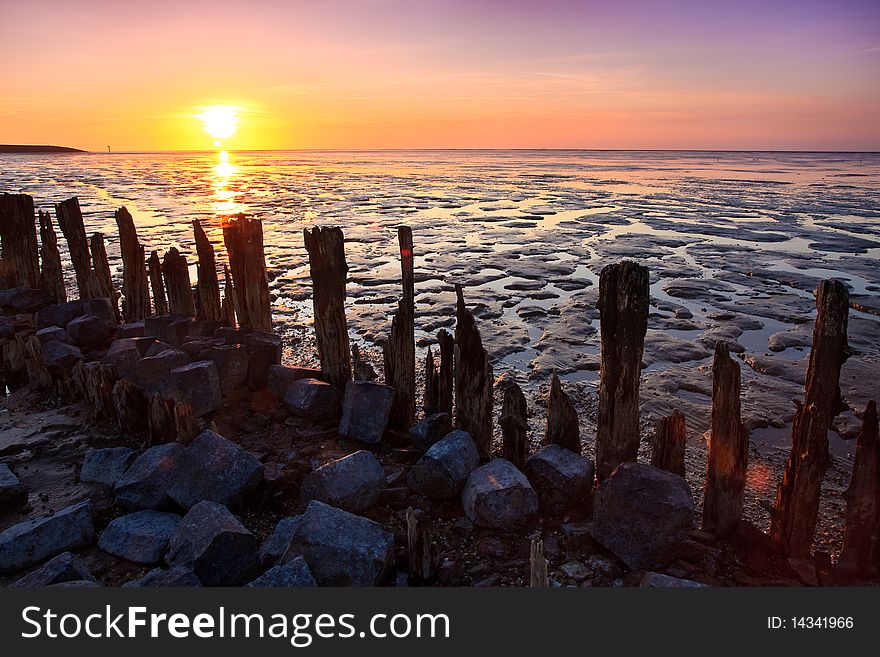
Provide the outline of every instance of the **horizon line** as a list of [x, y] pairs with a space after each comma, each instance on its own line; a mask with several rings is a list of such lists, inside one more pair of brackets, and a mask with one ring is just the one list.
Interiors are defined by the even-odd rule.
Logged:
[[235, 153], [286, 152], [495, 152], [499, 151], [522, 152], [662, 152], [707, 153], [764, 153], [787, 154], [807, 153], [818, 154], [848, 154], [879, 155], [880, 150], [812, 149], [773, 149], [759, 148], [755, 149], [701, 148], [601, 148], [579, 147], [417, 147], [345, 148], [306, 148], [240, 149], [229, 148], [193, 149], [131, 149], [112, 151], [78, 149], [74, 151], [42, 154], [138, 154], [163, 153], [218, 153], [222, 151]]

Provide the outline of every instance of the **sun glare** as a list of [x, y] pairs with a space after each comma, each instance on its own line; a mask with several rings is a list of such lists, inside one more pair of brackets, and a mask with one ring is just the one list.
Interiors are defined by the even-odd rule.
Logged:
[[206, 107], [203, 112], [196, 117], [202, 121], [205, 132], [213, 138], [215, 146], [220, 146], [219, 140], [225, 139], [230, 137], [236, 132], [239, 122], [239, 112], [238, 107], [222, 105]]

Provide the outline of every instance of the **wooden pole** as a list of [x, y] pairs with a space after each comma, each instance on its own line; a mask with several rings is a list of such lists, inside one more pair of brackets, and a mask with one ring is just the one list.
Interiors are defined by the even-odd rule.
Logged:
[[843, 545], [838, 563], [842, 567], [863, 574], [876, 573], [880, 565], [877, 561], [880, 556], [880, 444], [878, 444], [878, 419], [876, 402], [872, 400], [868, 404], [863, 416], [862, 425], [858, 438], [854, 465], [850, 484], [845, 494], [847, 506]]
[[425, 416], [428, 416], [438, 412], [439, 404], [439, 373], [436, 366], [432, 349], [429, 347], [426, 354], [424, 365], [425, 386], [423, 398], [423, 408]]
[[85, 230], [78, 199], [74, 197], [55, 205], [57, 221], [68, 244], [68, 250], [74, 270], [80, 299], [92, 299], [98, 296], [96, 291], [97, 285], [92, 267], [89, 243]]
[[806, 379], [804, 403], [798, 405], [792, 428], [792, 448], [782, 481], [777, 490], [776, 501], [770, 524], [770, 536], [785, 553], [795, 557], [805, 557], [809, 555], [813, 540], [821, 491], [821, 484], [830, 461], [827, 434], [833, 419], [842, 408], [839, 386], [839, 377], [841, 366], [849, 354], [847, 339], [848, 307], [848, 292], [842, 282], [833, 279], [820, 282], [817, 293], [817, 313]]
[[170, 314], [193, 317], [195, 313], [194, 299], [186, 259], [174, 246], [165, 253], [162, 267], [163, 277], [165, 282]]
[[58, 303], [64, 303], [67, 299], [66, 289], [57, 238], [49, 212], [40, 211], [39, 216], [42, 268], [41, 275], [41, 287]]
[[579, 430], [579, 421], [577, 413], [567, 394], [562, 390], [561, 383], [554, 369], [552, 376], [548, 402], [547, 416], [544, 440], [544, 444], [557, 444], [570, 450], [579, 455], [581, 454], [581, 446]]
[[196, 289], [196, 298], [197, 318], [206, 320], [221, 321], [223, 317], [221, 298], [214, 250], [199, 220], [192, 221], [198, 260], [198, 277]]
[[123, 206], [114, 213], [119, 232], [121, 256], [123, 264], [122, 303], [122, 313], [126, 322], [135, 322], [144, 319], [150, 312], [150, 307], [144, 247], [139, 241], [133, 219], [127, 208]]
[[503, 457], [520, 469], [524, 468], [526, 459], [528, 455], [528, 431], [527, 402], [518, 384], [510, 377], [504, 377], [500, 387], [503, 394], [502, 410], [499, 422], [501, 428], [503, 445], [502, 450]]
[[167, 315], [169, 311], [159, 256], [157, 251], [153, 251], [147, 262], [150, 285], [152, 291], [154, 314], [159, 315]]
[[402, 283], [402, 294], [398, 304], [398, 311], [393, 318], [389, 338], [384, 345], [385, 377], [386, 383], [396, 389], [388, 424], [393, 428], [406, 429], [412, 425], [415, 415], [415, 366], [413, 244], [411, 228], [402, 225], [398, 230]]
[[175, 411], [175, 405], [173, 401], [162, 397], [157, 393], [153, 393], [148, 402], [147, 422], [151, 445], [175, 441], [177, 433]]
[[649, 304], [649, 278], [647, 268], [630, 261], [605, 266], [600, 275], [598, 307], [600, 314], [601, 350], [596, 470], [597, 478], [600, 482], [609, 476], [621, 462], [636, 461], [639, 443], [639, 382]]
[[724, 538], [734, 533], [741, 519], [748, 462], [749, 433], [741, 421], [741, 373], [740, 366], [730, 358], [728, 344], [719, 340], [715, 347], [713, 366], [713, 384], [711, 430], [709, 437], [702, 528]]
[[224, 291], [222, 303], [222, 308], [221, 312], [223, 325], [229, 327], [236, 327], [235, 295], [233, 283], [228, 266], [224, 263]]
[[491, 459], [492, 446], [493, 373], [488, 354], [482, 345], [481, 337], [473, 316], [466, 308], [461, 286], [457, 283], [455, 287], [457, 298], [457, 320], [455, 334], [454, 377], [456, 417], [456, 428], [466, 431], [472, 435], [481, 459]]
[[530, 587], [545, 588], [549, 588], [549, 581], [547, 563], [544, 555], [543, 546], [543, 542], [539, 537], [531, 540], [530, 551]]
[[262, 222], [257, 219], [240, 214], [223, 223], [223, 234], [236, 296], [236, 311], [239, 325], [245, 329], [271, 331], [272, 326], [270, 298], [263, 245]]
[[344, 237], [341, 229], [337, 227], [324, 228], [316, 227], [312, 230], [304, 229], [304, 241], [308, 252], [313, 289], [314, 324], [323, 377], [329, 383], [342, 390], [351, 378], [350, 348], [345, 311], [345, 288], [348, 269], [344, 251]]
[[653, 448], [651, 465], [684, 477], [685, 467], [684, 461], [686, 440], [686, 427], [684, 414], [675, 409], [671, 415], [661, 418], [656, 427], [656, 433]]
[[147, 407], [148, 401], [142, 389], [127, 379], [119, 379], [114, 384], [112, 390], [112, 398], [114, 406], [116, 419], [120, 430], [129, 433], [139, 433], [147, 426]]
[[448, 413], [452, 418], [454, 393], [454, 360], [455, 344], [453, 336], [444, 329], [440, 329], [437, 336], [438, 340], [440, 360], [438, 371], [438, 406], [436, 411]]
[[410, 576], [418, 581], [428, 581], [434, 577], [434, 561], [432, 550], [430, 533], [426, 516], [423, 511], [408, 507], [406, 511], [408, 571]]
[[94, 298], [108, 298], [118, 321], [120, 315], [117, 301], [118, 295], [115, 290], [109, 265], [103, 233], [97, 232], [91, 236], [90, 245], [93, 268]]
[[26, 287], [36, 289], [41, 287], [40, 263], [35, 221], [36, 217], [33, 198], [25, 194], [5, 194], [0, 194], [0, 250], [2, 254], [3, 266], [9, 287]]

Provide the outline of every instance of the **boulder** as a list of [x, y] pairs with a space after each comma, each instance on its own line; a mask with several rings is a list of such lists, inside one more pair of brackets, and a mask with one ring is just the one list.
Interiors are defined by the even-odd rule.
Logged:
[[304, 558], [300, 556], [291, 560], [286, 563], [273, 566], [263, 575], [249, 583], [246, 587], [316, 587], [317, 585]]
[[27, 492], [24, 486], [17, 477], [5, 463], [0, 463], [0, 508], [10, 508], [20, 506], [27, 503]]
[[177, 466], [167, 489], [168, 496], [184, 509], [189, 509], [203, 501], [210, 501], [229, 506], [236, 506], [245, 494], [256, 488], [262, 479], [262, 465], [257, 458], [236, 444], [210, 430], [206, 430], [197, 436], [180, 454]]
[[338, 508], [355, 513], [361, 513], [377, 502], [385, 482], [384, 470], [372, 452], [361, 450], [328, 463], [320, 467], [308, 475], [302, 482], [300, 494], [301, 504], [305, 507], [311, 500], [317, 500]]
[[221, 396], [220, 381], [217, 367], [213, 361], [199, 361], [171, 370], [171, 376], [176, 392], [176, 400], [190, 405], [195, 416], [201, 417], [218, 409], [221, 404]]
[[15, 335], [16, 331], [15, 322], [11, 318], [0, 315], [0, 339], [11, 339]]
[[267, 371], [267, 387], [270, 392], [283, 399], [288, 387], [293, 381], [308, 378], [320, 380], [322, 375], [320, 370], [308, 368], [286, 366], [279, 364], [271, 364]]
[[117, 339], [122, 339], [144, 337], [145, 323], [144, 319], [139, 321], [121, 324], [117, 326], [116, 335]]
[[315, 500], [310, 502], [305, 512], [294, 526], [288, 549], [282, 559], [283, 564], [300, 556], [304, 558], [318, 584], [322, 586], [375, 586], [389, 569], [394, 557], [394, 536], [377, 523]]
[[95, 298], [82, 301], [83, 315], [91, 315], [99, 318], [105, 320], [115, 327], [117, 323], [117, 318], [115, 306], [108, 298]]
[[121, 506], [129, 510], [137, 510], [154, 508], [159, 509], [168, 507], [172, 503], [167, 491], [175, 475], [179, 461], [184, 450], [183, 446], [177, 443], [167, 443], [149, 448], [137, 457], [116, 483], [114, 493]]
[[83, 310], [84, 302], [80, 300], [75, 300], [64, 303], [48, 305], [35, 313], [35, 324], [37, 329], [46, 328], [52, 326], [65, 328], [69, 322], [83, 314]]
[[665, 566], [675, 559], [679, 548], [687, 539], [693, 523], [695, 510], [691, 489], [684, 478], [653, 466], [639, 463], [622, 463], [599, 487], [596, 494], [592, 528], [593, 538], [617, 556], [632, 569], [644, 569]]
[[184, 341], [189, 332], [189, 328], [192, 318], [183, 316], [169, 315], [161, 316], [150, 316], [144, 319], [144, 335], [153, 337], [158, 340], [171, 345], [178, 348]]
[[101, 348], [109, 342], [114, 325], [108, 320], [89, 314], [85, 314], [74, 319], [67, 324], [66, 331], [72, 342], [81, 349], [90, 350]]
[[91, 544], [94, 538], [94, 529], [92, 521], [92, 507], [90, 502], [82, 502], [68, 507], [49, 517], [25, 521], [12, 526], [0, 533], [0, 573], [11, 573], [61, 553]]
[[98, 547], [105, 552], [130, 561], [143, 564], [155, 564], [160, 562], [181, 519], [177, 514], [148, 509], [121, 516], [110, 522], [99, 538]]
[[387, 426], [390, 412], [394, 397], [394, 390], [391, 386], [369, 381], [350, 381], [346, 384], [342, 410], [342, 416], [339, 427], [339, 434], [344, 437], [370, 444], [375, 444], [380, 442]]
[[71, 368], [79, 361], [83, 359], [83, 355], [79, 348], [73, 345], [57, 340], [50, 340], [41, 344], [41, 352], [43, 363], [46, 367], [67, 370]]
[[87, 483], [96, 483], [111, 487], [115, 486], [117, 482], [136, 459], [137, 454], [133, 449], [123, 447], [115, 448], [91, 449], [85, 454], [80, 472], [80, 481]]
[[460, 494], [470, 473], [479, 467], [479, 455], [471, 434], [457, 429], [432, 445], [413, 467], [408, 474], [407, 483], [414, 492], [433, 499], [449, 498]]
[[223, 395], [227, 395], [232, 392], [242, 388], [247, 384], [247, 379], [249, 362], [248, 355], [245, 349], [239, 345], [223, 345], [219, 346], [212, 346], [201, 351], [198, 356], [199, 361], [210, 361], [215, 364], [219, 378], [220, 390]]
[[465, 513], [474, 524], [485, 527], [500, 529], [508, 529], [523, 526], [538, 509], [538, 498], [525, 475], [508, 460], [497, 457], [469, 474], [462, 493], [462, 501]]
[[655, 572], [646, 572], [642, 577], [638, 586], [645, 588], [705, 588], [709, 586], [703, 583], [691, 580], [683, 579]]
[[173, 567], [168, 569], [158, 568], [151, 569], [144, 577], [125, 583], [122, 588], [143, 588], [166, 587], [201, 587], [202, 585], [200, 581], [191, 568], [181, 567]]
[[171, 376], [171, 370], [186, 366], [190, 361], [189, 357], [182, 351], [175, 349], [167, 349], [155, 355], [144, 357], [138, 361], [136, 366], [137, 380], [144, 389], [148, 398], [155, 394], [167, 399], [175, 398], [176, 388]]
[[299, 516], [282, 518], [277, 524], [272, 534], [266, 538], [259, 550], [261, 564], [265, 567], [276, 564], [281, 558], [287, 550], [294, 530], [296, 526], [301, 520], [303, 516]]
[[[144, 357], [151, 357], [156, 356], [166, 351], [179, 351], [186, 353], [183, 349], [162, 341], [157, 340], [150, 337], [148, 337], [143, 340], [153, 340], [148, 346], [144, 354]], [[191, 361], [190, 355], [187, 353], [187, 363]]]
[[591, 459], [581, 456], [558, 444], [552, 444], [544, 447], [528, 459], [525, 465], [525, 473], [537, 494], [541, 508], [547, 513], [556, 515], [577, 504], [584, 502], [592, 488], [594, 477], [594, 465]]
[[329, 384], [316, 379], [308, 378], [292, 382], [288, 387], [284, 397], [285, 406], [293, 415], [316, 422], [323, 422], [335, 420], [340, 416], [342, 400], [342, 396], [338, 390]]
[[170, 540], [165, 560], [169, 566], [178, 566], [191, 569], [204, 586], [234, 586], [250, 580], [258, 564], [258, 544], [256, 539], [224, 505], [205, 500], [193, 506], [180, 522]]
[[19, 588], [31, 588], [44, 587], [66, 582], [79, 581], [94, 581], [94, 578], [85, 565], [79, 558], [70, 552], [63, 552], [45, 563], [37, 569], [15, 581], [11, 586]]
[[445, 436], [452, 430], [451, 421], [451, 417], [448, 413], [442, 412], [433, 414], [425, 418], [413, 426], [409, 430], [409, 436], [411, 445], [416, 449], [422, 452], [426, 451], [439, 440]]
[[111, 358], [117, 353], [133, 349], [138, 353], [139, 357], [146, 357], [151, 346], [157, 343], [154, 338], [148, 337], [130, 337], [122, 338], [118, 337], [111, 342], [104, 357], [105, 359]]
[[253, 390], [264, 390], [267, 386], [268, 370], [271, 365], [280, 363], [282, 355], [282, 341], [280, 336], [262, 331], [255, 331], [245, 336], [243, 342], [248, 354], [249, 359], [247, 380], [249, 387]]
[[70, 344], [71, 342], [70, 337], [64, 329], [56, 326], [52, 326], [35, 331], [35, 336], [41, 344], [52, 340], [56, 340]]

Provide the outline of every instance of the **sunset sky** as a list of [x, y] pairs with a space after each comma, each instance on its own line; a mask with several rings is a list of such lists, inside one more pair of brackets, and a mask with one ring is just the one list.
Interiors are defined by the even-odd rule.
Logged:
[[213, 106], [234, 107], [237, 130], [221, 140], [224, 149], [331, 148], [626, 148], [880, 150], [880, 4], [877, 0], [703, 1], [369, 0], [167, 2], [3, 0], [0, 27], [0, 143], [50, 143], [95, 150], [214, 149], [214, 140], [197, 117]]

